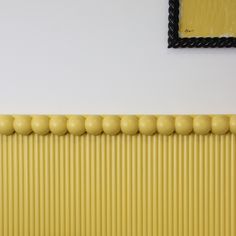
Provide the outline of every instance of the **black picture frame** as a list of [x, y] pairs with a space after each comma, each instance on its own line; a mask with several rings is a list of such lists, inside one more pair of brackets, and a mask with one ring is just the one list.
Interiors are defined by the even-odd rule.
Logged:
[[183, 38], [179, 37], [179, 16], [180, 0], [169, 0], [169, 14], [168, 35], [168, 48], [225, 48], [236, 47], [236, 38], [234, 37], [201, 37]]

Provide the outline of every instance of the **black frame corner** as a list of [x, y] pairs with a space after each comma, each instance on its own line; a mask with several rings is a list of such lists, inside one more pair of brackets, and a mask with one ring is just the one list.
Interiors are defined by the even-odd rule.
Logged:
[[179, 0], [169, 0], [169, 14], [168, 35], [168, 48], [225, 48], [236, 47], [236, 38], [234, 37], [201, 37], [183, 38], [179, 37], [179, 11], [180, 5]]

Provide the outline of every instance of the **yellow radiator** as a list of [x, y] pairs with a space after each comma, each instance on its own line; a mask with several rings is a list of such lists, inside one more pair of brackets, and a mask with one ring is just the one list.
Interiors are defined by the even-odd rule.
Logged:
[[189, 236], [236, 236], [236, 230], [236, 121], [236, 116], [194, 116], [160, 117], [156, 116], [128, 117], [66, 117], [62, 116], [50, 117], [36, 117], [22, 116], [18, 117], [2, 116], [0, 122], [0, 236], [31, 236], [35, 235], [48, 236]]

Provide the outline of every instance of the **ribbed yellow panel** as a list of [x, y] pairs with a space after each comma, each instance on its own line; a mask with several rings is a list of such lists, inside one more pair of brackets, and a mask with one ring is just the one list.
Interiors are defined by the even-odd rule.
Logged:
[[71, 135], [57, 136], [51, 134], [44, 136], [33, 134], [26, 136], [16, 134], [8, 136], [0, 136], [0, 236], [53, 236], [71, 236], [75, 235], [82, 236], [196, 236], [236, 236], [236, 139], [234, 134], [200, 136], [195, 134], [184, 136], [174, 134], [169, 136], [156, 135], [152, 136], [139, 135], [131, 136], [121, 134], [114, 136], [109, 136], [104, 134], [97, 136], [88, 135], [76, 136]]
[[224, 37], [222, 36], [230, 37], [228, 36], [235, 37], [236, 35], [236, 0], [180, 0], [180, 33], [182, 37]]

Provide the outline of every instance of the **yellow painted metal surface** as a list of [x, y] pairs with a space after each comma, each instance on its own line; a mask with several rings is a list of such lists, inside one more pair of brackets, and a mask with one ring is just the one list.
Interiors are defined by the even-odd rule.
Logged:
[[229, 36], [236, 37], [236, 0], [180, 0], [180, 37], [220, 37], [224, 36], [229, 37]]
[[43, 136], [34, 133], [29, 135], [22, 135], [15, 133], [8, 136], [0, 134], [0, 236], [30, 236], [34, 235], [49, 236], [70, 236], [74, 235], [83, 236], [206, 236], [236, 236], [236, 138], [235, 134], [229, 133], [222, 135], [213, 134], [199, 135], [193, 133], [188, 135], [180, 135], [175, 133], [170, 135], [155, 134], [151, 136], [138, 134], [132, 136], [121, 133], [114, 136], [103, 134], [96, 136], [88, 134], [77, 136], [70, 134], [58, 136], [51, 133]]

